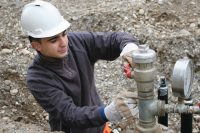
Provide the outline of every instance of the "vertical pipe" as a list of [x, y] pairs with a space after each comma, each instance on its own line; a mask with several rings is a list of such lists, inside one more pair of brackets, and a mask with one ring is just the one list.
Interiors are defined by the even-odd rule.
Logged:
[[[165, 101], [165, 104], [168, 104], [168, 89], [166, 83], [166, 79], [163, 75], [160, 79], [160, 85], [158, 89], [158, 99], [161, 100]], [[165, 112], [165, 116], [159, 116], [158, 119], [158, 123], [159, 123], [163, 125], [168, 127], [168, 114], [166, 113]]]
[[138, 50], [133, 52], [132, 55], [133, 62], [135, 67], [134, 68], [134, 80], [136, 81], [138, 93], [139, 100], [138, 101], [139, 117], [139, 121], [136, 125], [136, 132], [143, 133], [155, 133], [158, 128], [158, 126], [156, 120], [155, 114], [152, 114], [154, 113], [150, 111], [151, 109], [151, 104], [154, 103], [155, 99], [154, 90], [154, 82], [155, 74], [156, 70], [154, 66], [154, 62], [156, 58], [156, 54], [154, 50], [151, 49], [150, 50], [148, 45], [139, 45], [139, 49]]
[[[182, 113], [181, 116], [181, 133], [192, 133], [192, 128], [193, 118], [193, 114], [192, 113], [190, 114]], [[192, 105], [192, 100], [190, 97], [188, 100], [187, 98], [184, 102], [186, 106], [187, 105], [192, 106], [193, 104]]]

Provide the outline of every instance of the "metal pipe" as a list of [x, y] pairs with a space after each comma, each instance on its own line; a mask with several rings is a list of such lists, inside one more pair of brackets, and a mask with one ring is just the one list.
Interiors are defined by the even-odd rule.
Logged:
[[[189, 114], [183, 113], [181, 115], [181, 133], [192, 133], [192, 125], [193, 121], [192, 123], [193, 119], [193, 114]], [[192, 106], [193, 104], [192, 103], [192, 99], [190, 98], [185, 100], [185, 105]]]
[[[132, 54], [132, 58], [133, 62], [132, 66], [134, 66], [134, 78], [136, 82], [137, 86], [138, 98], [139, 120], [136, 125], [135, 130], [135, 132], [142, 133], [154, 133], [161, 128], [158, 125], [156, 120], [156, 116], [162, 117], [169, 113], [184, 113], [188, 114], [193, 113], [200, 113], [200, 109], [199, 106], [193, 106], [185, 105], [183, 101], [184, 100], [183, 98], [179, 98], [178, 100], [178, 104], [167, 104], [167, 99], [163, 100], [159, 100], [155, 99], [154, 91], [154, 87], [155, 69], [154, 64], [153, 64], [156, 58], [156, 56], [155, 52], [146, 45], [139, 45], [139, 49], [133, 52]], [[167, 123], [166, 123], [162, 125], [167, 125]], [[162, 97], [159, 98], [162, 99]]]
[[[158, 89], [158, 99], [161, 100], [165, 101], [165, 104], [168, 104], [168, 89], [166, 84], [166, 80], [164, 76], [163, 75], [160, 79], [160, 85]], [[164, 116], [159, 116], [158, 119], [158, 123], [159, 123], [163, 125], [168, 127], [168, 115], [166, 112]]]
[[190, 106], [183, 104], [175, 104], [171, 105], [167, 104], [165, 105], [164, 106], [164, 110], [162, 111], [165, 111], [167, 113], [181, 113], [192, 114], [190, 113], [195, 114], [200, 114], [200, 110], [199, 106]]
[[156, 123], [155, 113], [158, 111], [154, 108], [156, 104], [154, 97], [154, 83], [155, 73], [155, 69], [153, 64], [156, 58], [156, 56], [155, 51], [151, 50], [147, 45], [139, 45], [139, 49], [138, 50], [133, 52], [132, 56], [133, 62], [134, 63], [133, 66], [135, 66], [134, 71], [134, 78], [136, 82], [137, 86], [139, 102], [138, 106], [139, 112], [139, 122], [136, 126], [136, 131], [140, 132], [141, 133], [151, 133], [155, 132], [158, 127], [158, 126]]

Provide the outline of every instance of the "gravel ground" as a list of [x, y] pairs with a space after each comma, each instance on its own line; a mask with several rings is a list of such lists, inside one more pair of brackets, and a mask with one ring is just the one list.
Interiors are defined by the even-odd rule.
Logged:
[[[200, 67], [200, 10], [200, 1], [196, 0], [73, 0], [49, 0], [58, 7], [66, 19], [70, 21], [71, 25], [70, 31], [123, 31], [128, 32], [137, 38], [141, 44], [148, 44], [157, 54], [157, 59], [155, 63], [157, 70], [157, 75], [155, 79], [155, 86], [157, 86], [160, 76], [166, 76], [169, 84], [169, 103], [177, 103], [177, 98], [172, 95], [170, 86], [173, 67], [176, 61], [182, 57], [187, 56], [193, 60], [195, 70], [192, 94], [194, 104], [197, 104], [200, 99], [200, 77], [199, 73]], [[19, 21], [22, 8], [24, 4], [30, 2], [30, 0], [0, 0], [0, 15], [1, 19], [0, 24], [0, 84], [0, 132], [7, 133], [23, 133], [28, 132], [32, 133], [49, 132], [49, 128], [47, 123], [48, 119], [48, 114], [38, 105], [26, 86], [25, 79], [27, 68], [33, 58], [35, 53], [21, 29]], [[103, 101], [108, 104], [111, 100], [120, 90], [134, 88], [135, 84], [134, 80], [130, 79], [124, 78], [122, 74], [121, 60], [120, 58], [112, 62], [102, 61], [97, 62], [95, 71], [96, 83]], [[177, 133], [180, 132], [180, 114], [169, 114], [169, 128]], [[193, 133], [200, 133], [200, 120], [199, 115], [194, 115], [193, 126]], [[121, 124], [115, 125], [111, 124], [114, 133], [127, 131]]]

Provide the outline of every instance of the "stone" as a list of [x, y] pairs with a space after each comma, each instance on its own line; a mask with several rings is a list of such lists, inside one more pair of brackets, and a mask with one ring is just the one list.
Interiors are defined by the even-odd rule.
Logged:
[[11, 91], [10, 89], [10, 94], [14, 96], [18, 93], [18, 89], [12, 89]]
[[12, 50], [10, 49], [5, 48], [3, 49], [2, 49], [0, 53], [3, 54], [11, 54], [12, 52]]

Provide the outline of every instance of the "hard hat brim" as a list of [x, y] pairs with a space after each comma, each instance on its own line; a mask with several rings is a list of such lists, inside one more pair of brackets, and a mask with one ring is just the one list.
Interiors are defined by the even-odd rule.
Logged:
[[63, 21], [57, 26], [56, 27], [44, 32], [41, 34], [37, 35], [30, 33], [27, 34], [30, 36], [36, 38], [45, 38], [54, 36], [60, 33], [69, 28], [70, 24], [70, 23], [63, 18]]

